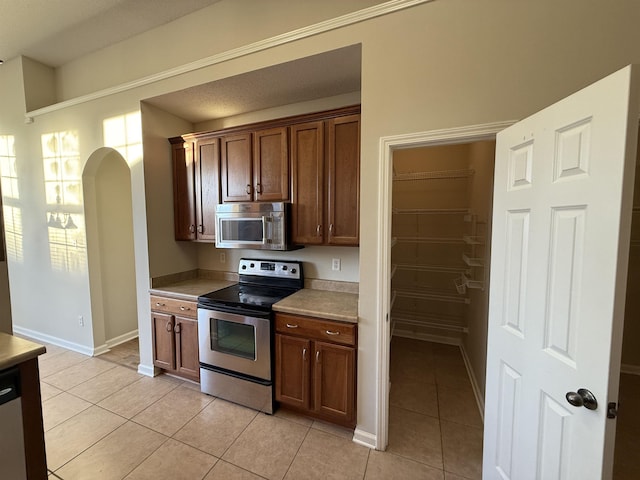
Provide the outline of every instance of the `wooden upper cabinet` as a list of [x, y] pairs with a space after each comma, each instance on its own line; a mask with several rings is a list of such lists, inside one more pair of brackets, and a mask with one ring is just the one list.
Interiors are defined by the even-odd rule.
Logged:
[[257, 201], [270, 201], [274, 202], [289, 200], [289, 166], [288, 143], [287, 127], [282, 127], [256, 131], [253, 135], [254, 150], [253, 189], [254, 194], [253, 199]]
[[295, 244], [322, 244], [324, 240], [323, 218], [324, 210], [324, 122], [318, 121], [290, 126], [291, 148], [292, 212], [292, 239]]
[[196, 186], [195, 190], [196, 194], [195, 208], [196, 224], [196, 236], [198, 241], [215, 241], [215, 215], [216, 207], [220, 202], [220, 180], [219, 176], [220, 140], [217, 138], [208, 138], [206, 139], [198, 139], [195, 143], [195, 172]]
[[222, 137], [221, 142], [221, 175], [222, 197], [222, 202], [235, 202], [252, 201], [253, 197], [252, 178], [252, 145], [251, 141], [252, 137], [251, 133], [240, 134]]
[[328, 208], [327, 213], [328, 231], [327, 244], [336, 245], [359, 245], [359, 190], [360, 168], [360, 115], [349, 115], [327, 120], [327, 190]]
[[173, 165], [174, 209], [174, 227], [176, 240], [195, 240], [196, 236], [195, 217], [195, 174], [193, 156], [193, 144], [189, 142], [172, 143]]

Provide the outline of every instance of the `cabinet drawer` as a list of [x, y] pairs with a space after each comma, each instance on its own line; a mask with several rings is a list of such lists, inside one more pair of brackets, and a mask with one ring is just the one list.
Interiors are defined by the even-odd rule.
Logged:
[[357, 325], [352, 324], [286, 314], [276, 313], [276, 332], [291, 335], [302, 336], [307, 338], [346, 345], [356, 346]]
[[197, 318], [197, 303], [159, 296], [151, 295], [150, 298], [152, 311], [167, 313], [192, 318]]

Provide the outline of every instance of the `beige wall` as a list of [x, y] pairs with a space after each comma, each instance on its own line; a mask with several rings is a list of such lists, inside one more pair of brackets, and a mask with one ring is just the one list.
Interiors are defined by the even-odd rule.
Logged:
[[[77, 328], [77, 314], [91, 316], [87, 275], [58, 274], [49, 270], [43, 200], [39, 134], [73, 128], [80, 132], [83, 160], [102, 145], [102, 119], [138, 110], [142, 99], [352, 44], [362, 44], [361, 242], [359, 256], [360, 304], [358, 374], [358, 429], [373, 436], [377, 430], [378, 326], [385, 313], [377, 310], [380, 270], [377, 233], [381, 224], [377, 208], [379, 192], [380, 137], [522, 118], [629, 63], [640, 61], [640, 11], [635, 0], [580, 0], [524, 2], [446, 0], [424, 4], [216, 64], [133, 89], [36, 117], [33, 125], [24, 125], [24, 103], [16, 100], [22, 93], [22, 70], [8, 61], [0, 70], [1, 134], [15, 134], [23, 169], [25, 236], [25, 262], [9, 262], [14, 324], [38, 330], [80, 346], [92, 345], [91, 337]], [[284, 0], [241, 2], [221, 0], [200, 17], [192, 15], [69, 64], [57, 70], [58, 98], [71, 98], [91, 90], [116, 85], [221, 51], [275, 35], [358, 6], [359, 2], [288, 2]], [[177, 268], [197, 263], [198, 252], [162, 238], [151, 241], [152, 236], [169, 233], [165, 223], [154, 220], [167, 215], [169, 187], [162, 176], [155, 179], [155, 168], [167, 169], [169, 147], [160, 138], [180, 133], [177, 119], [166, 129], [154, 124], [149, 145], [146, 129], [144, 161], [131, 165], [139, 322], [143, 364], [150, 365], [150, 328], [148, 324], [148, 303], [143, 306], [150, 273], [163, 273], [165, 261]], [[34, 289], [43, 293], [47, 316], [31, 301]], [[211, 22], [222, 13], [235, 20]]]

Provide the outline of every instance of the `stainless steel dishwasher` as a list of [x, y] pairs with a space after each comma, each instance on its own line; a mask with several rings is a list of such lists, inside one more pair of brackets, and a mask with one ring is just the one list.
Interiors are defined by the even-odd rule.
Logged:
[[24, 440], [22, 409], [20, 391], [20, 372], [17, 367], [0, 371], [0, 478], [4, 479], [27, 480]]

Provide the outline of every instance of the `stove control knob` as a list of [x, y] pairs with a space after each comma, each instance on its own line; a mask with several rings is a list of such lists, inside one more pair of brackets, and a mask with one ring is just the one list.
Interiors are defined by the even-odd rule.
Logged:
[[282, 270], [285, 271], [289, 270], [288, 269], [288, 268], [285, 264], [283, 267], [282, 265]]
[[250, 268], [254, 268], [255, 266], [254, 262], [253, 264], [252, 262], [250, 265]]
[[241, 268], [244, 270], [246, 270], [247, 266], [246, 265], [242, 265]]
[[298, 271], [294, 268], [292, 268], [291, 271], [292, 274], [294, 274]]

